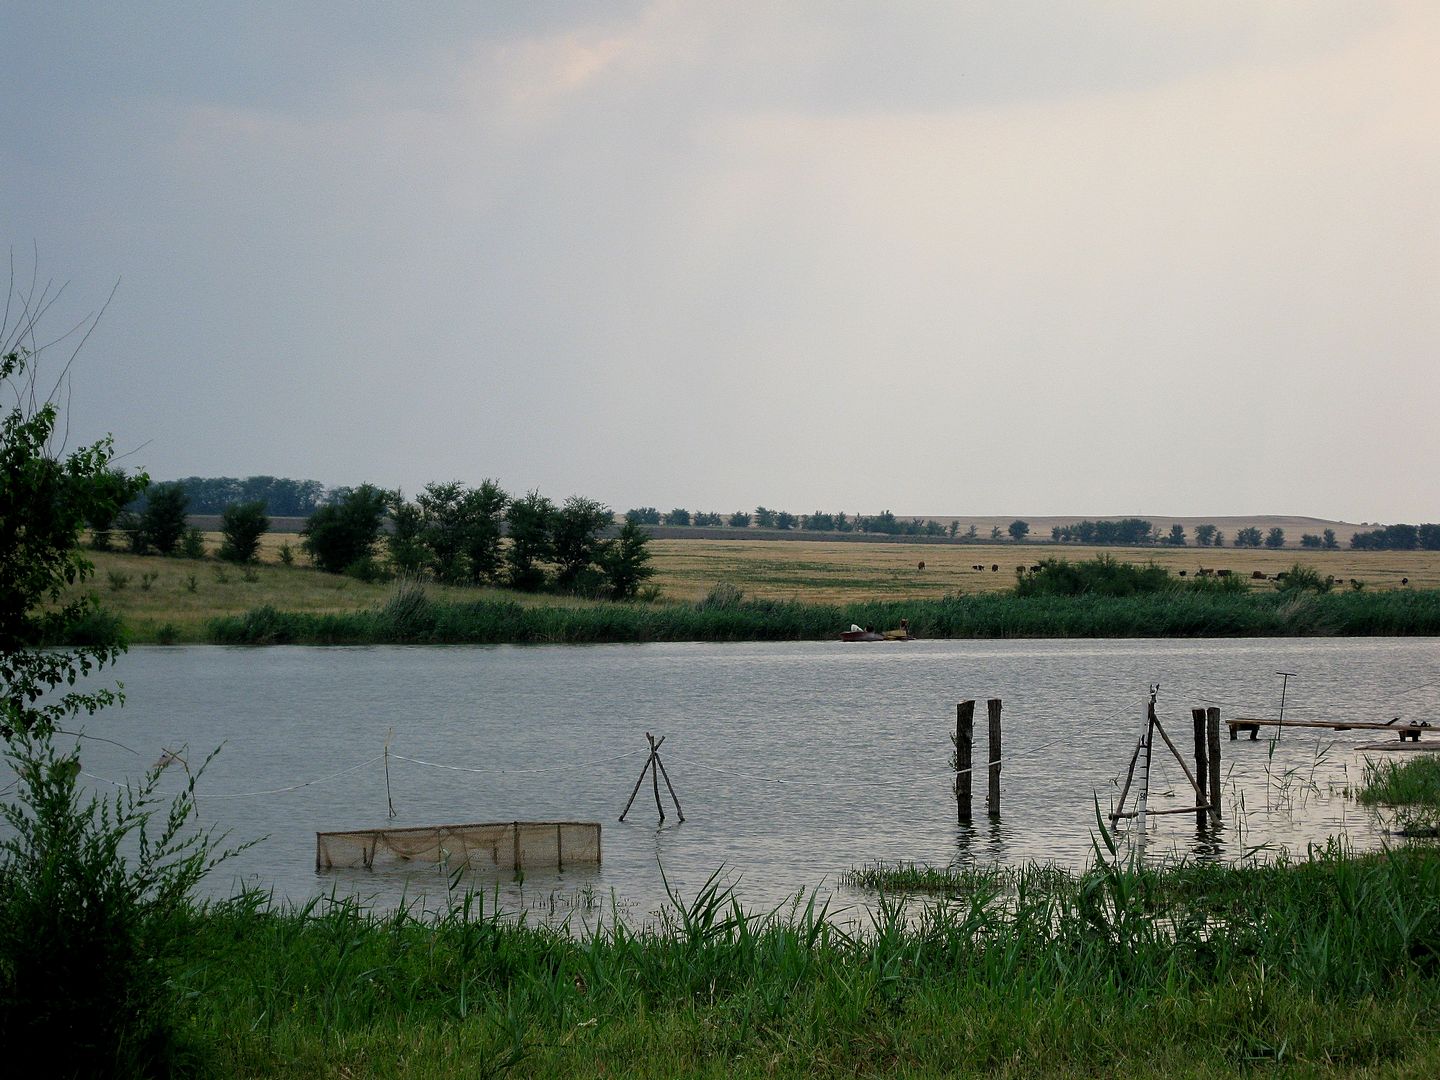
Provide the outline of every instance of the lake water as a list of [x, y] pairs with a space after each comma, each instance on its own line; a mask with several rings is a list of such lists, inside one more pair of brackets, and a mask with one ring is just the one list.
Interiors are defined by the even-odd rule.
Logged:
[[[224, 744], [199, 786], [201, 816], [229, 830], [232, 840], [264, 839], [216, 873], [209, 888], [227, 894], [240, 882], [298, 901], [334, 891], [364, 895], [379, 904], [444, 892], [438, 872], [314, 871], [315, 832], [379, 826], [557, 819], [601, 821], [605, 859], [600, 867], [528, 874], [523, 884], [475, 880], [510, 906], [550, 914], [593, 896], [640, 922], [665, 901], [660, 870], [686, 896], [723, 869], [747, 907], [767, 907], [812, 887], [834, 894], [842, 906], [862, 899], [836, 882], [843, 870], [874, 861], [980, 865], [1041, 860], [1079, 867], [1093, 856], [1096, 798], [1108, 810], [1141, 729], [1150, 684], [1160, 685], [1158, 715], [1183, 753], [1191, 754], [1191, 707], [1218, 705], [1224, 717], [1277, 715], [1283, 670], [1290, 673], [1285, 719], [1440, 719], [1440, 640], [1398, 639], [701, 644], [526, 647], [136, 648], [111, 673], [125, 684], [129, 703], [90, 720], [89, 733], [119, 742], [86, 741], [85, 769], [97, 789], [139, 774], [167, 748], [187, 747], [192, 762]], [[1278, 742], [1222, 739], [1226, 826], [1214, 836], [1197, 833], [1192, 814], [1150, 818], [1148, 852], [1230, 860], [1304, 850], [1334, 835], [1365, 849], [1385, 840], [1372, 815], [1342, 793], [1362, 775], [1362, 746], [1379, 734], [1291, 729]], [[985, 698], [1004, 699], [1003, 804], [998, 824], [985, 819], [985, 772], [975, 772], [975, 825], [958, 825], [949, 761], [957, 700], [977, 698], [975, 761], [985, 761]], [[624, 824], [616, 821], [646, 760], [645, 731], [667, 737], [661, 753], [687, 816], [682, 825], [669, 802], [660, 826], [648, 780]], [[1194, 801], [1182, 773], [1157, 744], [1150, 808], [1176, 807]], [[382, 753], [388, 735], [394, 820], [389, 819]]]

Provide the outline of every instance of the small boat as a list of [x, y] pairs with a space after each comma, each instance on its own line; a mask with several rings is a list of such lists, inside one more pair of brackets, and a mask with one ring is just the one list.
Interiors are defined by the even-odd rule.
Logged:
[[898, 629], [879, 632], [852, 624], [851, 628], [847, 631], [842, 632], [840, 639], [845, 642], [909, 641], [913, 639], [909, 632], [908, 626], [903, 626]]

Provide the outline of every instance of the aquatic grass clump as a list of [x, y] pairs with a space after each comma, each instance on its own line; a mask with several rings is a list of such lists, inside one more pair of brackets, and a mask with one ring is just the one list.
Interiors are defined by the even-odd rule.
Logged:
[[1377, 762], [1366, 760], [1363, 781], [1357, 795], [1358, 800], [1369, 807], [1389, 807], [1393, 813], [1395, 830], [1406, 836], [1440, 836], [1440, 759], [1428, 756], [1401, 762], [1386, 760]]

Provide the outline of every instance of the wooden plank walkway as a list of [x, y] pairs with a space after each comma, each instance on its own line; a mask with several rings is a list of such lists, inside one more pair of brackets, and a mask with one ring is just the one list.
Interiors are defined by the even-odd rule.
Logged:
[[1290, 728], [1319, 728], [1337, 731], [1358, 730], [1396, 732], [1403, 743], [1407, 739], [1419, 742], [1422, 731], [1431, 730], [1431, 725], [1427, 722], [1411, 722], [1407, 724], [1364, 721], [1327, 721], [1307, 720], [1281, 721], [1273, 719], [1247, 718], [1233, 718], [1226, 721], [1229, 728], [1230, 740], [1235, 742], [1239, 731], [1249, 731], [1252, 742], [1257, 738], [1260, 727], [1264, 726]]

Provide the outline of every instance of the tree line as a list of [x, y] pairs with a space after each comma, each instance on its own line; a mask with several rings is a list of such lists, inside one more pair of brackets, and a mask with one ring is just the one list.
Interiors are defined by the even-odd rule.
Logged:
[[1402, 524], [1387, 525], [1370, 531], [1354, 533], [1350, 542], [1352, 549], [1366, 550], [1440, 550], [1440, 524], [1429, 523], [1420, 525]]
[[[260, 475], [245, 478], [192, 476], [173, 481], [185, 494], [189, 512], [195, 514], [222, 514], [227, 507], [237, 504], [260, 502], [263, 513], [285, 517], [307, 517], [322, 505], [344, 495], [346, 488], [327, 489], [325, 485], [315, 480], [300, 480]], [[148, 492], [141, 492], [127, 509], [138, 513], [145, 509], [149, 496]]]
[[649, 564], [648, 535], [637, 523], [627, 522], [613, 539], [602, 535], [614, 522], [613, 512], [601, 502], [575, 495], [558, 504], [535, 490], [515, 498], [489, 478], [474, 488], [459, 482], [430, 483], [412, 500], [366, 483], [315, 509], [302, 531], [302, 546], [319, 569], [372, 580], [391, 575], [426, 577], [449, 585], [501, 585], [524, 591], [550, 589], [622, 600], [634, 598], [654, 570]]
[[[965, 535], [959, 535], [958, 522], [945, 523], [920, 517], [904, 519], [887, 510], [875, 515], [850, 515], [843, 511], [832, 513], [818, 510], [811, 514], [799, 514], [758, 506], [752, 511], [741, 510], [726, 514], [711, 512], [692, 512], [684, 508], [676, 508], [664, 513], [654, 507], [632, 508], [625, 513], [625, 520], [641, 525], [660, 525], [690, 527], [717, 527], [771, 529], [786, 531], [865, 533], [881, 535], [928, 536], [967, 540], [979, 540], [977, 528], [973, 524]], [[992, 530], [992, 536], [998, 536], [998, 530]]]
[[[394, 576], [425, 577], [449, 585], [502, 585], [525, 591], [545, 589], [630, 600], [654, 571], [649, 565], [648, 536], [636, 522], [627, 521], [614, 539], [601, 536], [614, 522], [614, 512], [596, 500], [576, 495], [558, 505], [535, 490], [516, 499], [489, 478], [474, 488], [459, 482], [429, 483], [414, 500], [370, 484], [330, 490], [325, 501], [312, 510], [301, 533], [301, 546], [318, 569], [374, 581]], [[88, 518], [92, 548], [109, 551], [114, 545], [114, 532], [122, 532], [132, 553], [204, 557], [204, 540], [186, 518], [193, 510], [186, 481], [152, 484], [116, 469], [105, 477], [117, 495], [101, 502]], [[218, 556], [241, 564], [255, 561], [261, 538], [271, 525], [263, 499], [226, 504], [220, 511], [222, 540]], [[128, 503], [141, 509], [119, 509]]]

